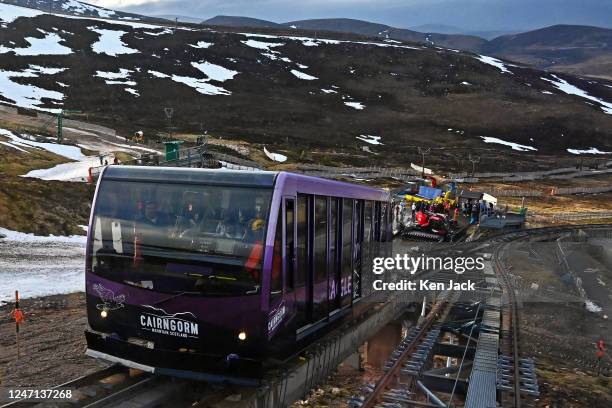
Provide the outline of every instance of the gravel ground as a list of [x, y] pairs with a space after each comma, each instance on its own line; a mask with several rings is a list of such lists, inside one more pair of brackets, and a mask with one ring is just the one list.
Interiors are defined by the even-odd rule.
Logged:
[[[607, 298], [598, 293], [597, 299], [603, 310], [599, 312], [588, 311], [582, 299], [575, 290], [573, 281], [560, 273], [561, 269], [554, 254], [554, 243], [533, 244], [517, 243], [512, 245], [506, 256], [506, 263], [511, 266], [519, 296], [522, 300], [519, 313], [522, 356], [535, 358], [541, 395], [535, 402], [536, 407], [612, 407], [612, 378], [597, 375], [597, 366], [595, 342], [602, 337], [608, 346], [612, 340], [612, 321], [607, 315], [612, 305], [612, 297]], [[569, 260], [572, 269], [581, 275], [595, 264], [600, 267], [595, 273], [607, 283], [612, 279], [612, 270], [597, 259], [598, 251], [586, 244], [577, 249], [578, 244], [573, 244], [575, 253], [568, 251], [569, 255], [573, 255]], [[611, 286], [605, 287], [586, 279], [582, 281], [588, 296], [595, 298], [596, 291], [609, 290]], [[603, 371], [609, 375], [609, 363], [605, 363]]]
[[21, 357], [17, 360], [17, 350], [15, 338], [15, 326], [11, 317], [12, 303], [0, 307], [0, 387], [45, 387], [57, 385], [98, 370], [107, 365], [84, 355], [86, 346], [84, 334], [87, 324], [84, 292], [65, 295], [59, 295], [23, 300], [20, 305], [25, 315], [25, 321], [21, 327]]

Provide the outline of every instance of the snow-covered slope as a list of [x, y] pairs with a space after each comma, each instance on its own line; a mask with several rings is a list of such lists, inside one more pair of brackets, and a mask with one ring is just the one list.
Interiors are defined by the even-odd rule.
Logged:
[[572, 149], [612, 150], [609, 134], [612, 127], [611, 84], [530, 69], [486, 56], [397, 41], [369, 41], [345, 36], [318, 38], [293, 35], [291, 31], [241, 32], [218, 32], [205, 28], [171, 27], [136, 21], [103, 19], [100, 13], [78, 17], [55, 14], [0, 3], [0, 103], [38, 110], [78, 109], [90, 113], [90, 120], [99, 120], [130, 133], [137, 127], [153, 135], [168, 126], [163, 107], [175, 107], [173, 125], [186, 132], [197, 132], [202, 122], [219, 134], [268, 144], [274, 152], [280, 139], [295, 149], [307, 150], [312, 146], [345, 147], [364, 142], [358, 135], [381, 135], [386, 142], [374, 148], [396, 152], [423, 141], [512, 150], [511, 145], [484, 142], [483, 137], [535, 148], [523, 150], [524, 154], [563, 152]]
[[109, 19], [130, 20], [141, 20], [146, 19], [146, 17], [134, 14], [115, 11], [76, 0], [2, 0], [2, 3], [10, 4], [40, 10], [46, 12], [68, 14], [76, 16], [83, 16]]

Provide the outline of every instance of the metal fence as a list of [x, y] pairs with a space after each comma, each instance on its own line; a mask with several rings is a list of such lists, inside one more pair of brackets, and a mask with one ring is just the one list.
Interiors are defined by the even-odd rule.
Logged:
[[543, 220], [555, 222], [570, 221], [584, 220], [591, 219], [597, 219], [612, 218], [612, 211], [590, 211], [586, 212], [559, 213], [551, 214], [542, 214], [531, 212], [528, 213], [528, 217], [536, 221]]
[[561, 195], [588, 194], [595, 194], [608, 192], [612, 192], [612, 186], [604, 186], [600, 187], [585, 187], [563, 188], [551, 187], [546, 190], [501, 190], [493, 189], [485, 192], [496, 197], [537, 197]]
[[504, 181], [527, 181], [545, 178], [558, 179], [565, 179], [569, 178], [589, 176], [612, 173], [612, 169], [608, 168], [612, 165], [612, 160], [608, 160], [599, 167], [595, 169], [587, 169], [581, 170], [575, 167], [568, 167], [549, 170], [520, 172], [477, 172], [473, 174], [467, 172], [453, 173], [448, 174], [447, 178], [452, 179], [457, 179], [474, 178], [478, 179], [487, 178], [498, 178]]

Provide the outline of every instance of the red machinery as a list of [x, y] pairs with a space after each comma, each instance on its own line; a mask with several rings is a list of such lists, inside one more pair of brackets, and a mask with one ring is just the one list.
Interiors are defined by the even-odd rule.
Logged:
[[452, 232], [449, 218], [444, 214], [435, 213], [427, 211], [421, 210], [415, 213], [415, 217], [416, 224], [411, 228], [405, 229], [402, 233], [403, 238], [424, 240], [441, 242], [452, 237]]

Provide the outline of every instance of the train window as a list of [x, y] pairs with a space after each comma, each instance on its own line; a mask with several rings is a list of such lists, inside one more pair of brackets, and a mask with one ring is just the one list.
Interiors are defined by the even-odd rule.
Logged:
[[315, 240], [314, 245], [314, 266], [315, 282], [320, 282], [327, 279], [327, 216], [327, 197], [320, 197], [318, 195], [315, 199], [315, 232], [314, 236]]
[[280, 208], [279, 210], [277, 220], [277, 225], [275, 234], [275, 238], [273, 250], [273, 255], [270, 285], [270, 303], [278, 298], [282, 293], [283, 286], [282, 283], [282, 213]]
[[107, 180], [100, 186], [94, 217], [90, 265], [92, 272], [109, 279], [140, 287], [168, 293], [189, 293], [213, 296], [235, 296], [255, 294], [259, 292], [264, 251], [264, 240], [272, 191], [268, 189], [222, 186], [203, 186], [138, 182], [123, 182]]
[[377, 229], [377, 241], [382, 242], [386, 241], [386, 236], [387, 212], [388, 208], [387, 203], [378, 203], [378, 207], [379, 209], [377, 218], [378, 222]]
[[334, 309], [339, 305], [339, 297], [340, 289], [339, 284], [341, 280], [340, 277], [338, 265], [338, 234], [339, 230], [338, 226], [339, 216], [339, 199], [334, 197], [330, 198], [330, 239], [329, 246], [330, 250], [329, 285], [330, 290], [329, 297]]
[[381, 206], [380, 208], [381, 203], [377, 201], [374, 205], [373, 226], [373, 240], [376, 241], [380, 241], [380, 230]]
[[372, 214], [373, 208], [371, 200], [365, 202], [364, 228], [363, 251], [364, 259], [368, 259], [370, 254], [370, 247], [372, 236], [372, 220], [373, 222]]
[[294, 289], [294, 260], [295, 256], [294, 239], [294, 229], [295, 225], [294, 214], [294, 206], [295, 204], [293, 199], [286, 199], [285, 202], [285, 265], [287, 288]]
[[297, 201], [297, 211], [296, 215], [297, 229], [297, 260], [296, 283], [296, 287], [301, 287], [305, 285], [306, 279], [306, 273], [308, 270], [308, 245], [307, 247], [308, 239], [308, 196], [299, 194]]
[[328, 197], [316, 196], [314, 201], [315, 205], [313, 263], [313, 274], [314, 278], [312, 287], [313, 299], [313, 320], [317, 321], [327, 316], [328, 286], [328, 271], [327, 273], [328, 261], [327, 253], [328, 247]]
[[357, 298], [361, 296], [362, 257], [362, 252], [364, 229], [364, 200], [357, 200], [355, 203], [355, 221], [354, 225], [355, 231], [353, 235], [355, 239], [354, 244], [353, 272], [352, 279], [353, 298]]
[[342, 302], [342, 306], [345, 306], [350, 303], [350, 299], [352, 280], [352, 264], [353, 242], [352, 234], [353, 230], [353, 200], [344, 198], [342, 201], [342, 237], [341, 270], [341, 282], [340, 289]]

